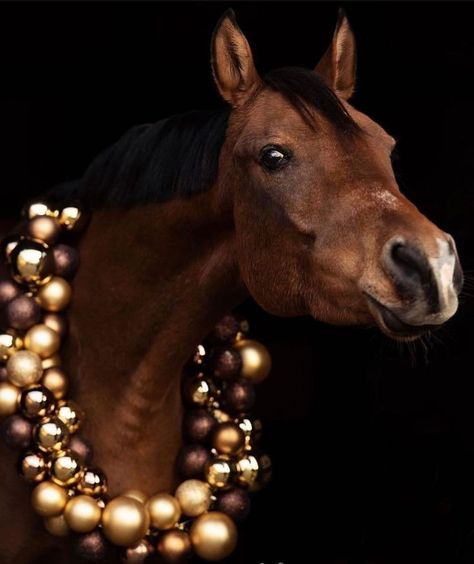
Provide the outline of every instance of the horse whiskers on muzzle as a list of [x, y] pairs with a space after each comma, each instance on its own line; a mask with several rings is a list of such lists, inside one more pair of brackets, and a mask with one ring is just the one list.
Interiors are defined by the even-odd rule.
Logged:
[[397, 298], [385, 299], [373, 291], [363, 291], [366, 297], [369, 309], [375, 321], [382, 331], [391, 337], [402, 340], [414, 340], [430, 330], [438, 328], [454, 315], [458, 306], [458, 296], [463, 286], [463, 274], [452, 237], [448, 235], [444, 238], [436, 237], [437, 253], [431, 256], [418, 244], [413, 243], [401, 237], [394, 237], [385, 244], [382, 253], [382, 264], [384, 273], [390, 280]]

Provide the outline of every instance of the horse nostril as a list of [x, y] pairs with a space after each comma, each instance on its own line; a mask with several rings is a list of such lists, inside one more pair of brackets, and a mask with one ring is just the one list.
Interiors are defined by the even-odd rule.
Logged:
[[427, 258], [415, 247], [409, 244], [398, 242], [394, 242], [390, 250], [391, 261], [396, 273], [403, 278], [422, 285], [427, 279], [431, 270]]

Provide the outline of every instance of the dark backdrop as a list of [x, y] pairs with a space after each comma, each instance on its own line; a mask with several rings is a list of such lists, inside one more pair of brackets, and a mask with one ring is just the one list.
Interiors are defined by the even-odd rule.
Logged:
[[[474, 413], [472, 301], [466, 293], [458, 315], [433, 337], [430, 347], [398, 347], [373, 330], [329, 327], [308, 319], [279, 319], [269, 316], [248, 301], [242, 308], [249, 317], [256, 337], [269, 344], [276, 364], [272, 377], [260, 389], [260, 409], [266, 424], [265, 447], [274, 460], [274, 480], [265, 492], [255, 496], [253, 514], [241, 531], [242, 541], [233, 562], [241, 564], [289, 564], [305, 562], [389, 564], [474, 562]], [[252, 46], [261, 72], [284, 64], [314, 66], [330, 39], [338, 10], [334, 3], [59, 3], [37, 3], [0, 4], [0, 217], [14, 218], [26, 198], [64, 180], [80, 176], [91, 159], [130, 126], [187, 110], [213, 108], [220, 104], [211, 80], [208, 61], [209, 41], [214, 24], [225, 8], [232, 6]], [[353, 3], [344, 3], [357, 39], [359, 51], [359, 83], [354, 102], [398, 138], [404, 191], [429, 217], [456, 237], [465, 270], [473, 269], [473, 232], [474, 118], [473, 95], [474, 61], [473, 6], [467, 3]]]

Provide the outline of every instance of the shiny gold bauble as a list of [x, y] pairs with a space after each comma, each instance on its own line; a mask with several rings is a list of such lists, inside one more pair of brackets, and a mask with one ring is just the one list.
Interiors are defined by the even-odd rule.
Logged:
[[14, 385], [8, 382], [0, 382], [0, 417], [3, 417], [11, 415], [17, 411], [21, 393], [20, 389]]
[[137, 489], [129, 489], [122, 493], [122, 496], [131, 498], [145, 505], [148, 499], [147, 495], [143, 492]]
[[24, 344], [25, 348], [39, 355], [43, 359], [50, 357], [58, 351], [60, 346], [60, 336], [52, 329], [44, 324], [37, 324], [30, 328], [27, 332], [24, 338]]
[[183, 391], [184, 397], [187, 401], [189, 403], [200, 406], [205, 406], [211, 403], [215, 395], [216, 391], [214, 386], [210, 380], [196, 377], [186, 380], [183, 385]]
[[40, 380], [43, 373], [43, 369], [39, 355], [31, 351], [21, 350], [12, 355], [8, 360], [6, 365], [8, 377], [10, 382], [20, 387], [34, 384]]
[[233, 478], [235, 473], [235, 469], [232, 463], [228, 460], [224, 458], [215, 458], [206, 465], [205, 474], [207, 481], [212, 488], [223, 489], [230, 487]]
[[24, 416], [30, 419], [39, 419], [50, 416], [54, 411], [56, 407], [56, 403], [50, 391], [40, 385], [35, 385], [35, 386], [24, 389], [21, 396], [20, 403], [20, 408]]
[[25, 479], [31, 482], [39, 482], [43, 480], [46, 474], [47, 468], [47, 464], [44, 455], [39, 452], [36, 453], [28, 452], [20, 458], [20, 471]]
[[83, 495], [78, 495], [70, 499], [67, 504], [64, 511], [64, 517], [67, 524], [71, 530], [80, 533], [86, 533], [91, 531], [97, 527], [100, 521], [102, 512], [98, 505], [96, 500], [89, 496]]
[[232, 421], [232, 419], [230, 415], [224, 411], [218, 408], [217, 408], [211, 411], [211, 413], [218, 423], [222, 423]]
[[44, 373], [41, 381], [42, 385], [52, 392], [53, 395], [56, 400], [62, 399], [67, 392], [68, 388], [68, 382], [65, 373], [60, 367], [54, 366], [46, 369]]
[[61, 486], [70, 486], [76, 483], [81, 479], [83, 471], [80, 462], [80, 457], [72, 451], [68, 450], [66, 451], [58, 451], [53, 457], [50, 463], [50, 470], [51, 480]]
[[63, 514], [61, 514], [53, 517], [49, 517], [44, 520], [44, 525], [47, 531], [51, 534], [58, 537], [64, 537], [69, 534], [70, 530], [66, 522]]
[[102, 529], [105, 536], [112, 542], [120, 546], [132, 546], [141, 540], [144, 536], [149, 526], [149, 517], [143, 504], [132, 498], [123, 496], [119, 496], [109, 502], [103, 511], [102, 516]]
[[183, 482], [179, 485], [175, 493], [175, 496], [179, 503], [183, 514], [190, 517], [194, 517], [199, 515], [208, 510], [211, 503], [211, 490], [208, 484], [200, 480], [192, 479]]
[[192, 547], [188, 533], [180, 530], [173, 530], [167, 532], [159, 537], [157, 548], [158, 551], [166, 563], [175, 564], [180, 564], [186, 560], [191, 554]]
[[52, 276], [54, 269], [54, 259], [50, 248], [45, 244], [37, 241], [26, 239], [21, 239], [12, 251], [9, 258], [12, 268], [12, 275], [15, 280], [20, 283], [37, 285], [46, 283]]
[[190, 537], [193, 549], [198, 556], [206, 560], [213, 561], [221, 560], [230, 555], [235, 548], [237, 543], [237, 530], [233, 521], [226, 514], [219, 512], [209, 512], [197, 518], [192, 525], [190, 531]]
[[243, 449], [245, 445], [245, 435], [238, 425], [232, 422], [225, 422], [217, 425], [213, 430], [211, 439], [212, 445], [220, 454], [235, 455]]
[[107, 486], [106, 479], [103, 473], [98, 470], [86, 468], [80, 480], [77, 485], [77, 490], [81, 493], [90, 496], [100, 496], [104, 495], [107, 491]]
[[30, 220], [28, 224], [28, 234], [33, 238], [48, 244], [53, 244], [56, 240], [60, 232], [60, 226], [58, 222], [55, 218], [45, 215], [38, 216]]
[[21, 236], [13, 234], [14, 235], [9, 236], [2, 241], [1, 246], [3, 253], [5, 258], [9, 261], [12, 252], [22, 238]]
[[137, 545], [130, 547], [126, 550], [125, 555], [123, 562], [126, 564], [142, 564], [149, 555], [153, 554], [154, 550], [153, 547], [147, 540], [143, 539]]
[[57, 312], [61, 311], [67, 307], [71, 299], [72, 292], [70, 284], [63, 278], [55, 276], [50, 279], [47, 283], [40, 287], [37, 296], [38, 301], [42, 308], [50, 312]]
[[14, 330], [10, 329], [10, 330], [0, 332], [0, 360], [5, 361], [14, 354], [20, 350], [23, 345], [22, 341]]
[[150, 521], [152, 526], [160, 530], [165, 530], [173, 528], [179, 520], [181, 515], [181, 508], [176, 498], [170, 494], [164, 493], [160, 493], [151, 497], [146, 504], [146, 508], [150, 516]]
[[49, 481], [45, 481], [36, 486], [32, 493], [31, 501], [34, 509], [38, 514], [44, 517], [50, 517], [58, 515], [63, 512], [64, 509], [68, 500], [68, 496], [66, 490], [54, 483]]
[[58, 353], [48, 358], [42, 360], [42, 366], [43, 370], [46, 370], [50, 368], [60, 366], [62, 362], [60, 357]]
[[57, 217], [59, 213], [58, 211], [51, 208], [45, 202], [37, 201], [38, 202], [33, 202], [27, 205], [23, 212], [26, 218], [30, 220], [36, 217], [46, 216], [53, 217]]
[[71, 434], [75, 433], [79, 429], [81, 422], [83, 418], [83, 412], [74, 402], [70, 400], [66, 401], [61, 399], [58, 404], [57, 416], [66, 426]]
[[271, 476], [271, 461], [267, 454], [252, 452], [248, 452], [235, 463], [237, 481], [241, 486], [249, 488], [250, 491], [257, 491], [266, 485]]
[[69, 434], [66, 425], [61, 420], [56, 417], [50, 419], [39, 423], [35, 430], [34, 436], [36, 443], [40, 449], [45, 452], [61, 451], [67, 444], [69, 440]]
[[242, 360], [242, 364], [241, 375], [254, 383], [258, 383], [264, 380], [268, 375], [271, 369], [271, 357], [269, 352], [264, 345], [256, 341], [248, 339], [240, 339], [233, 345], [240, 353]]
[[80, 230], [83, 225], [84, 221], [84, 215], [81, 209], [77, 206], [72, 206], [72, 205], [62, 209], [59, 214], [59, 223], [68, 230]]

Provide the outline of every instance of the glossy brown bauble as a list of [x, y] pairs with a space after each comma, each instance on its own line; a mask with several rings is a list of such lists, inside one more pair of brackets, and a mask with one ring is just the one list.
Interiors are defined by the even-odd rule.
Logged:
[[53, 253], [55, 265], [54, 274], [67, 279], [73, 278], [79, 267], [79, 254], [72, 246], [62, 244], [54, 246]]
[[206, 466], [205, 473], [206, 480], [212, 488], [221, 490], [229, 488], [232, 484], [232, 481], [235, 475], [235, 468], [233, 462], [227, 458], [221, 457], [216, 457], [209, 462]]
[[77, 435], [73, 435], [70, 440], [68, 448], [76, 453], [79, 457], [83, 466], [87, 465], [92, 461], [93, 451], [91, 443], [86, 439]]
[[226, 347], [217, 347], [212, 353], [210, 359], [210, 368], [214, 377], [223, 380], [228, 380], [236, 377], [240, 374], [242, 367], [242, 360], [239, 352], [233, 347], [228, 346]]
[[224, 403], [227, 410], [236, 415], [248, 413], [254, 405], [256, 397], [254, 385], [250, 381], [240, 378], [238, 380], [227, 383], [223, 392]]
[[212, 415], [204, 408], [196, 408], [198, 409], [193, 409], [186, 412], [183, 419], [183, 436], [187, 442], [194, 443], [204, 443], [208, 441], [212, 431], [216, 424], [216, 422]]
[[41, 314], [40, 306], [37, 303], [32, 297], [24, 295], [20, 295], [8, 303], [5, 309], [6, 317], [9, 325], [14, 328], [20, 330], [26, 330], [39, 322]]
[[1, 436], [5, 444], [10, 448], [17, 450], [25, 450], [30, 446], [32, 438], [33, 425], [29, 420], [22, 416], [15, 413], [4, 420], [1, 426]]
[[251, 502], [250, 497], [246, 491], [241, 488], [234, 488], [218, 493], [216, 497], [216, 501], [214, 505], [214, 509], [224, 513], [230, 517], [234, 522], [240, 522], [247, 518], [250, 512], [251, 506]]
[[241, 329], [241, 321], [236, 316], [229, 314], [219, 320], [212, 331], [209, 336], [209, 341], [212, 343], [232, 343], [236, 338]]
[[81, 562], [88, 563], [93, 563], [120, 562], [119, 549], [107, 540], [98, 529], [93, 532], [73, 537], [72, 542], [74, 552]]
[[69, 434], [66, 425], [61, 420], [56, 417], [51, 418], [40, 422], [36, 427], [34, 433], [34, 439], [38, 448], [44, 452], [48, 452], [50, 453], [59, 451], [65, 448], [69, 441]]
[[181, 477], [185, 479], [197, 479], [201, 480], [204, 479], [204, 473], [206, 465], [211, 460], [211, 455], [207, 447], [196, 444], [186, 445], [181, 449], [177, 462], [177, 468]]

